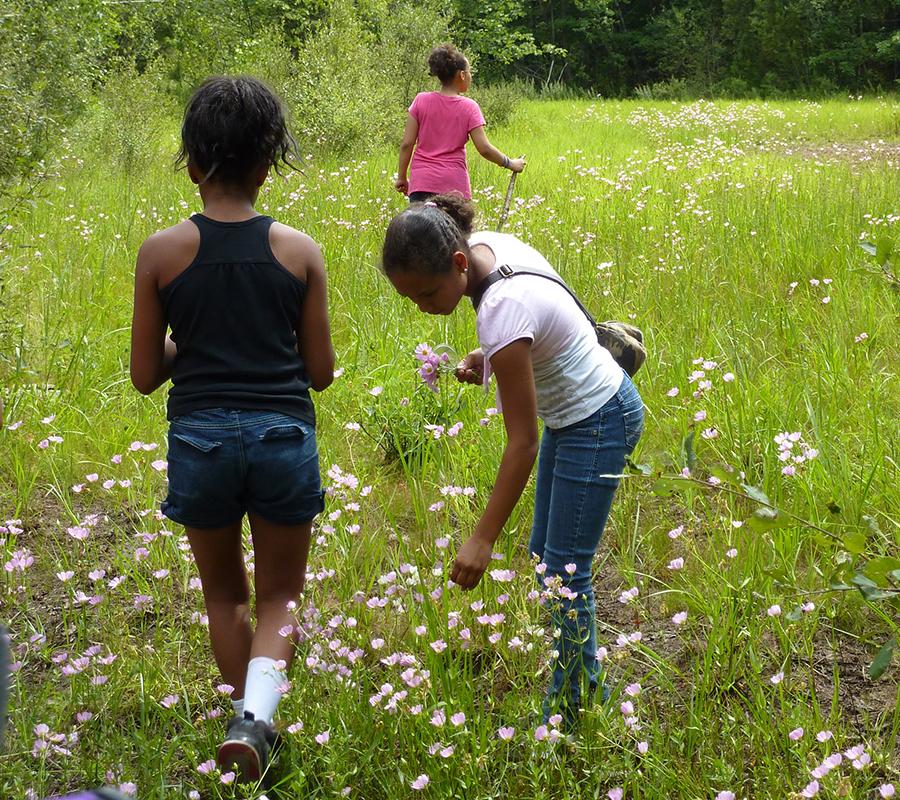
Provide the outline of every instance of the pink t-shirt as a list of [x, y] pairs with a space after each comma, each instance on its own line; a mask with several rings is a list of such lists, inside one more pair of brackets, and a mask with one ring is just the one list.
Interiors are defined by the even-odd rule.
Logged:
[[477, 102], [460, 95], [450, 97], [437, 92], [418, 93], [408, 111], [419, 123], [416, 145], [410, 168], [409, 192], [425, 192], [444, 193], [457, 191], [467, 199], [471, 198], [470, 182], [466, 162], [465, 148], [471, 130], [486, 123]]

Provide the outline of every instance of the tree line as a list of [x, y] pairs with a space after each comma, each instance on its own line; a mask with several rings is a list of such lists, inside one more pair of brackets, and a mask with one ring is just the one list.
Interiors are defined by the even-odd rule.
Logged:
[[[508, 65], [503, 74], [525, 74], [536, 80], [561, 81], [613, 97], [641, 92], [666, 96], [820, 96], [826, 94], [894, 89], [900, 74], [900, 2], [896, 0], [494, 0], [510, 17], [506, 46], [499, 49], [499, 60]], [[457, 0], [464, 33], [483, 45], [478, 32], [478, 18], [495, 10], [475, 0]]]

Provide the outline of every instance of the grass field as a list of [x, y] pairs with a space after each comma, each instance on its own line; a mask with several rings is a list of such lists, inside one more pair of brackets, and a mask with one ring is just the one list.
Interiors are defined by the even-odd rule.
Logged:
[[[506, 228], [541, 249], [601, 318], [631, 320], [645, 332], [650, 357], [636, 379], [648, 411], [635, 474], [623, 482], [596, 564], [598, 620], [612, 698], [587, 712], [578, 743], [566, 745], [532, 721], [545, 689], [552, 636], [527, 551], [531, 486], [500, 542], [496, 570], [468, 595], [445, 586], [455, 549], [471, 529], [490, 491], [505, 439], [493, 397], [446, 380], [434, 396], [416, 376], [415, 345], [446, 343], [462, 353], [475, 345], [473, 312], [462, 307], [451, 318], [429, 318], [394, 294], [377, 267], [384, 227], [405, 202], [391, 187], [397, 156], [388, 150], [333, 164], [310, 159], [305, 172], [269, 179], [259, 209], [306, 231], [322, 245], [330, 278], [330, 306], [340, 376], [316, 401], [327, 512], [318, 520], [305, 600], [298, 617], [305, 638], [280, 710], [288, 746], [274, 769], [268, 797], [675, 798], [889, 797], [897, 768], [897, 670], [889, 663], [900, 589], [900, 391], [897, 350], [898, 283], [886, 249], [900, 226], [900, 106], [892, 100], [851, 99], [826, 103], [530, 103], [490, 138], [505, 152], [528, 156]], [[200, 209], [193, 185], [170, 169], [177, 119], [168, 133], [137, 161], [111, 146], [94, 153], [73, 137], [34, 207], [25, 208], [0, 235], [0, 369], [6, 413], [0, 443], [0, 615], [10, 625], [15, 668], [6, 751], [0, 757], [0, 796], [15, 800], [109, 781], [144, 798], [261, 796], [263, 788], [234, 786], [208, 766], [230, 711], [211, 657], [198, 582], [181, 530], [156, 513], [165, 491], [165, 392], [142, 398], [127, 375], [133, 261], [145, 236]], [[469, 161], [483, 228], [495, 228], [509, 175], [472, 154]], [[881, 240], [881, 258], [873, 259], [859, 244]]]

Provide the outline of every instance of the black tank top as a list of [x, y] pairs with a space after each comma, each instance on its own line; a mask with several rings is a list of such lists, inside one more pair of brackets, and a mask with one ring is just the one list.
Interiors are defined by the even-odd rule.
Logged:
[[195, 215], [190, 218], [200, 231], [200, 249], [191, 264], [158, 293], [177, 347], [167, 413], [168, 420], [192, 411], [214, 408], [228, 408], [277, 411], [315, 425], [315, 412], [309, 393], [311, 382], [302, 359], [295, 348], [307, 285], [277, 261], [268, 242], [272, 217], [258, 216], [247, 221], [226, 223]]

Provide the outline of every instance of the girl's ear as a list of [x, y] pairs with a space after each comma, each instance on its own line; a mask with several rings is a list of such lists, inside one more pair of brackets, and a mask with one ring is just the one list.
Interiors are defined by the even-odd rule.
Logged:
[[265, 181], [268, 176], [270, 168], [268, 164], [262, 164], [259, 168], [257, 173], [255, 177], [256, 186], [261, 188]]
[[187, 171], [192, 183], [199, 185], [205, 176], [201, 174], [199, 170], [193, 161], [189, 159], [187, 162]]
[[468, 260], [466, 254], [461, 251], [457, 251], [453, 253], [452, 262], [455, 268], [459, 271], [464, 274], [468, 272]]

